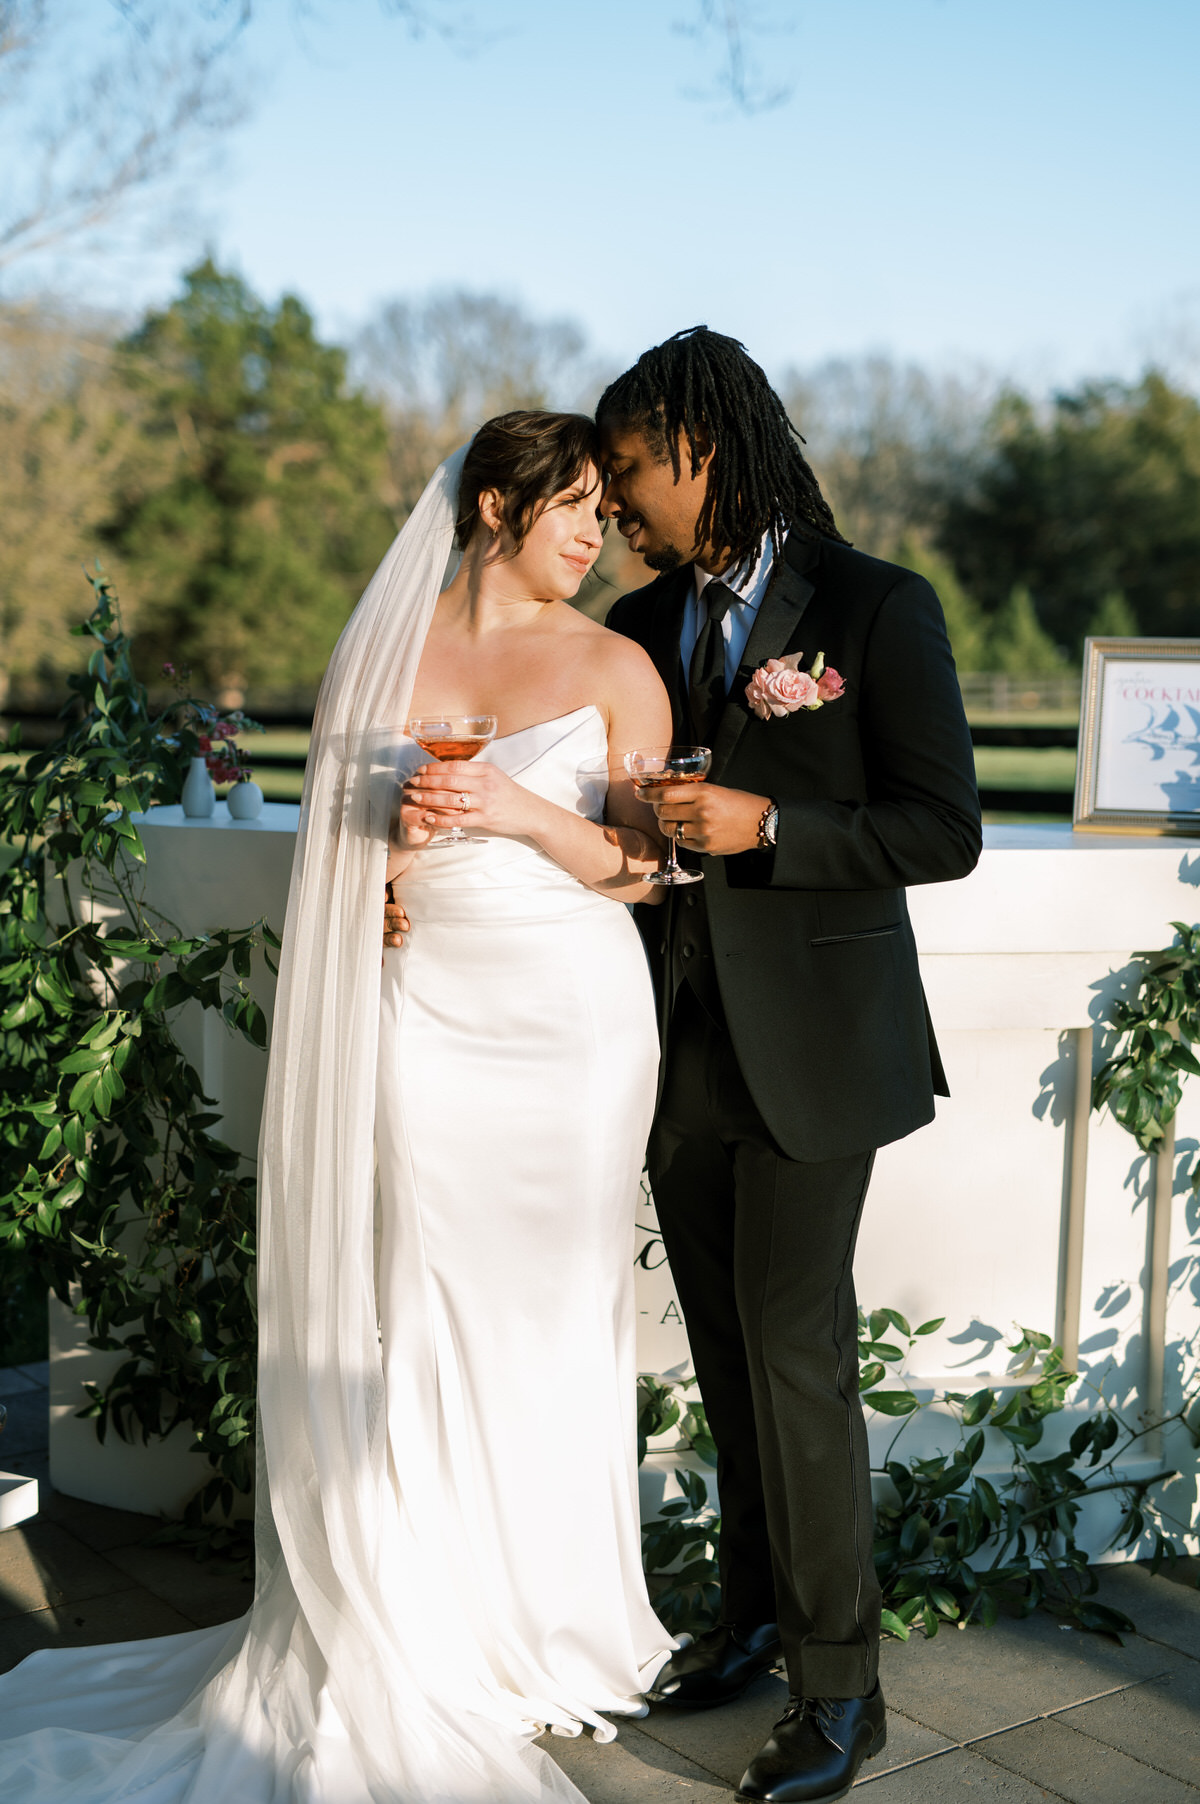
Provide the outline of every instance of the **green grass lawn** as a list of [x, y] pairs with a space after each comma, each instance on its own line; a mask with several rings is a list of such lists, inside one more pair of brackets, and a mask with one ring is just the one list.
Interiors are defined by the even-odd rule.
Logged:
[[981, 787], [1074, 791], [1077, 753], [1071, 748], [976, 747], [974, 752], [977, 780]]
[[[980, 747], [975, 750], [976, 777], [982, 787], [1046, 790], [1064, 792], [1074, 790], [1076, 755], [1070, 748]], [[270, 731], [246, 736], [240, 742], [253, 767], [257, 753], [301, 755], [307, 751], [310, 735], [305, 731]], [[269, 801], [299, 802], [304, 777], [301, 770], [257, 769], [254, 774]], [[1007, 718], [987, 716], [988, 724], [1040, 725], [1071, 724], [1071, 716], [1024, 716]], [[14, 761], [0, 755], [0, 765]]]

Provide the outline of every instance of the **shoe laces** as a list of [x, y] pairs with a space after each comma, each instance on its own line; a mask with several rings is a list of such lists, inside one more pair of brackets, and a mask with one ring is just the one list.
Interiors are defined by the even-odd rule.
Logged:
[[811, 1715], [819, 1728], [825, 1729], [840, 1721], [845, 1714], [845, 1701], [833, 1698], [810, 1698], [790, 1696], [784, 1713], [775, 1727], [781, 1727], [802, 1717], [807, 1713]]

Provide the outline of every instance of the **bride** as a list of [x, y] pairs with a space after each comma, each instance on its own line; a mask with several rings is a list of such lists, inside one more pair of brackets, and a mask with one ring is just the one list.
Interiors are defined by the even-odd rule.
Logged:
[[[566, 606], [599, 552], [599, 465], [592, 423], [581, 416], [528, 413], [497, 418], [437, 471], [341, 636], [319, 698], [289, 901], [260, 1148], [258, 1561], [254, 1606], [242, 1621], [159, 1640], [34, 1654], [0, 1682], [0, 1796], [14, 1804], [484, 1804], [581, 1798], [533, 1738], [544, 1728], [611, 1738], [607, 1714], [630, 1714], [674, 1643], [651, 1612], [640, 1565], [634, 1430], [633, 1208], [654, 1095], [657, 1044], [647, 967], [625, 903], [646, 898], [660, 846], [620, 771], [624, 751], [670, 740], [668, 699], [645, 653]], [[419, 713], [497, 715], [495, 741], [470, 764], [432, 764], [402, 730]], [[380, 899], [386, 879], [400, 887], [412, 930], [379, 967]], [[465, 824], [469, 844], [436, 843], [453, 821]], [[463, 556], [451, 583], [441, 588], [453, 537]]]

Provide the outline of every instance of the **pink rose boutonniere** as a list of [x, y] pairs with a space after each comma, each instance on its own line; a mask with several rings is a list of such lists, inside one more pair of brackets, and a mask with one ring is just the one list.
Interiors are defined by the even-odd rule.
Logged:
[[800, 669], [801, 653], [769, 659], [755, 671], [745, 691], [751, 709], [761, 720], [784, 716], [802, 709], [811, 711], [840, 698], [845, 690], [844, 680], [835, 670], [826, 667], [823, 653], [819, 652], [807, 672]]

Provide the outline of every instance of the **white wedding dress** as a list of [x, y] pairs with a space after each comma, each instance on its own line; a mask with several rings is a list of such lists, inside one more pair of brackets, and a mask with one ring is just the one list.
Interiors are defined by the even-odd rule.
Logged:
[[[651, 989], [639, 938], [626, 908], [582, 886], [529, 841], [499, 838], [420, 852], [400, 884], [412, 934], [384, 959], [376, 1068], [377, 1272], [382, 1394], [364, 1384], [367, 1446], [381, 1448], [377, 1481], [361, 1472], [312, 1480], [324, 1457], [318, 1373], [296, 1404], [296, 1419], [264, 1423], [272, 1491], [300, 1484], [325, 1538], [305, 1540], [299, 1505], [279, 1513], [279, 1540], [266, 1527], [256, 1604], [246, 1619], [214, 1629], [120, 1646], [36, 1653], [0, 1682], [0, 1798], [17, 1804], [503, 1804], [581, 1798], [532, 1739], [542, 1728], [613, 1735], [605, 1714], [641, 1714], [641, 1694], [674, 1644], [650, 1609], [641, 1567], [635, 1460], [634, 1211], [658, 1054]], [[606, 799], [606, 735], [597, 709], [586, 707], [495, 741], [484, 755], [536, 793], [598, 821]], [[286, 1454], [308, 1434], [317, 1450], [289, 1475]], [[329, 1567], [291, 1550], [329, 1545]], [[402, 753], [401, 775], [426, 755]]]

